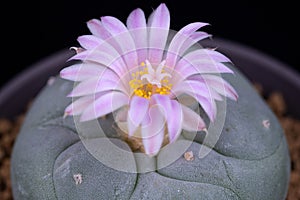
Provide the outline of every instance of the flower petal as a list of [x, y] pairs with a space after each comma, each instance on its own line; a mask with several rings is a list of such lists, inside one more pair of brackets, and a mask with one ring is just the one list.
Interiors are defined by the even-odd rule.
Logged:
[[236, 101], [238, 99], [238, 95], [234, 88], [225, 80], [221, 77], [213, 75], [203, 75], [204, 80], [205, 80], [210, 87], [211, 87], [217, 92], [222, 95], [230, 98]]
[[168, 96], [164, 95], [154, 94], [151, 98], [151, 100], [154, 100], [155, 104], [153, 104], [157, 106], [163, 111], [162, 113], [164, 116], [166, 120], [167, 120], [167, 119], [169, 115], [170, 114], [168, 114], [171, 109], [171, 100]]
[[161, 109], [163, 109], [167, 123], [168, 133], [170, 143], [172, 143], [177, 139], [181, 132], [182, 126], [182, 113], [180, 104], [175, 100], [171, 100], [170, 97], [169, 97], [165, 95], [153, 95], [152, 97], [155, 101], [158, 106], [161, 106]]
[[130, 14], [127, 20], [127, 26], [133, 39], [135, 43], [136, 49], [138, 56], [138, 63], [144, 62], [147, 58], [147, 52], [148, 54], [147, 47], [148, 47], [147, 40], [147, 26], [145, 17], [144, 12], [140, 9], [136, 9]]
[[206, 33], [206, 32], [205, 32], [200, 31], [196, 32], [191, 35], [190, 36], [184, 43], [181, 48], [182, 55], [191, 47], [197, 43], [201, 40], [202, 40], [206, 38], [212, 37], [212, 35]]
[[214, 122], [215, 118], [216, 118], [217, 110], [216, 104], [214, 100], [212, 98], [200, 95], [201, 94], [197, 94], [193, 96], [199, 103], [203, 109], [204, 110], [211, 121]]
[[212, 74], [227, 73], [234, 73], [232, 70], [222, 63], [209, 60], [192, 60], [186, 59], [185, 57], [178, 61], [178, 63], [176, 65], [175, 69], [177, 73], [181, 75], [181, 79], [185, 79], [190, 76], [198, 74], [207, 74], [214, 73]]
[[78, 37], [77, 41], [79, 42], [82, 47], [89, 50], [89, 49], [93, 49], [100, 45], [102, 42], [103, 44], [103, 40], [98, 37], [97, 37], [93, 35], [84, 35], [79, 37]]
[[211, 96], [210, 92], [209, 91], [208, 86], [203, 82], [192, 80], [186, 80], [172, 87], [172, 93], [177, 96], [178, 96], [184, 93], [196, 95], [196, 94], [200, 94], [203, 96], [207, 96], [207, 97]]
[[110, 62], [111, 64], [113, 60], [114, 59], [112, 55], [106, 52], [94, 50], [88, 50], [81, 52], [75, 55], [68, 60], [79, 60], [86, 61], [84, 60], [100, 63], [106, 66], [109, 66]]
[[127, 27], [118, 19], [114, 17], [108, 16], [101, 18], [103, 26], [115, 37], [113, 38], [119, 46], [119, 48], [116, 48], [120, 54], [124, 59], [127, 65], [128, 69], [130, 69], [138, 66], [138, 62], [135, 44], [130, 33], [128, 31]]
[[149, 23], [148, 27], [158, 28], [162, 28], [169, 29], [170, 21], [170, 15], [169, 11], [167, 7], [163, 2], [162, 4], [160, 4], [154, 12], [149, 21], [150, 25]]
[[126, 22], [128, 29], [132, 30], [130, 29], [134, 29], [145, 28], [146, 26], [146, 21], [145, 16], [143, 10], [142, 10], [139, 8], [131, 12], [127, 19], [127, 24]]
[[164, 3], [162, 3], [154, 12], [149, 21], [148, 22], [148, 27], [150, 28], [149, 33], [149, 49], [148, 56], [151, 63], [158, 64], [161, 62], [167, 39], [169, 33], [170, 21], [170, 14], [168, 9]]
[[195, 43], [199, 41], [207, 38], [212, 37], [212, 35], [202, 31], [197, 31], [199, 32], [196, 32], [191, 35], [191, 41], [194, 41], [188, 45], [192, 46], [194, 43]]
[[112, 70], [117, 74], [118, 74], [121, 79], [126, 72], [125, 67], [127, 66], [121, 61], [123, 60], [118, 59], [119, 55], [119, 54], [116, 55], [109, 51], [109, 49], [103, 50], [102, 51], [102, 46], [104, 45], [101, 45], [96, 48], [97, 49], [91, 50], [87, 50], [77, 54], [69, 59], [70, 60], [81, 60], [87, 62], [94, 62], [104, 66], [108, 67]]
[[111, 35], [103, 26], [100, 20], [96, 19], [92, 19], [87, 22], [87, 25], [91, 33], [96, 36], [104, 40], [105, 40], [112, 36]]
[[123, 106], [128, 105], [128, 96], [123, 93], [114, 91], [111, 91], [113, 92], [103, 94], [103, 95], [99, 97], [90, 105], [85, 109], [81, 116], [80, 121], [87, 121], [92, 120], [110, 113], [118, 109]]
[[[208, 84], [204, 78], [203, 77], [207, 75], [199, 75], [201, 74], [197, 75], [191, 76], [185, 81], [196, 81], [200, 83], [200, 84], [204, 83], [207, 87], [209, 91], [212, 98], [216, 100], [221, 101], [223, 100], [223, 98], [220, 94], [220, 93], [215, 90], [212, 86], [213, 85]], [[200, 94], [202, 94], [201, 92]]]
[[129, 112], [128, 110], [128, 115], [127, 119], [129, 136], [132, 136], [133, 134], [141, 123], [147, 113], [149, 106], [149, 101], [148, 99], [136, 96], [134, 96], [131, 100], [130, 105]]
[[206, 25], [209, 25], [206, 23], [197, 22], [186, 25], [185, 27], [184, 27], [177, 33], [176, 34], [170, 43], [167, 53], [166, 60], [166, 65], [170, 67], [170, 68], [174, 68], [177, 60], [183, 54], [186, 49], [184, 47], [182, 50], [182, 46], [189, 37], [197, 30]]
[[145, 153], [151, 156], [152, 156], [156, 155], [159, 151], [162, 145], [164, 137], [164, 127], [165, 121], [163, 112], [159, 106], [158, 106], [153, 105], [149, 110], [149, 115], [146, 115], [142, 123], [142, 126], [141, 131], [143, 144], [145, 149]]
[[97, 93], [96, 97], [95, 95], [91, 95], [79, 98], [75, 100], [69, 105], [66, 107], [65, 112], [65, 116], [72, 115], [80, 115], [99, 95]]
[[65, 79], [75, 81], [81, 81], [101, 75], [103, 73], [105, 69], [108, 69], [106, 67], [98, 64], [90, 63], [78, 63], [80, 64], [75, 64], [65, 68], [60, 71], [60, 76]]
[[102, 79], [98, 77], [95, 77], [82, 82], [77, 85], [68, 96], [69, 97], [75, 97], [88, 95], [93, 94], [100, 92], [111, 91], [115, 90], [120, 91], [126, 94], [126, 90], [119, 84], [121, 83], [116, 82], [106, 79]]
[[215, 93], [211, 93], [206, 84], [198, 81], [192, 80], [187, 80], [185, 81], [184, 81], [172, 88], [172, 94], [173, 92], [175, 96], [178, 96], [185, 93], [197, 100], [203, 109], [207, 114], [211, 121], [214, 121], [216, 114], [217, 109], [216, 106], [214, 99], [218, 98], [218, 95], [217, 97], [213, 96], [214, 94]]
[[200, 131], [205, 129], [206, 127], [205, 123], [201, 117], [200, 115], [199, 115], [191, 109], [189, 107], [182, 105], [183, 120], [182, 127], [184, 130], [191, 131]]
[[180, 134], [182, 129], [182, 125], [183, 117], [181, 106], [176, 100], [172, 100], [171, 103], [171, 110], [168, 119], [167, 118], [168, 124], [168, 129], [169, 139], [170, 143], [174, 142], [178, 138]]
[[231, 62], [229, 58], [228, 58], [224, 55], [214, 50], [207, 49], [203, 48], [204, 49], [199, 49], [191, 52], [184, 56], [185, 59], [190, 61], [193, 62], [201, 60], [205, 60], [215, 62]]
[[106, 29], [109, 32], [114, 36], [115, 35], [117, 35], [123, 32], [126, 32], [127, 30], [126, 26], [118, 19], [114, 17], [110, 16], [104, 16], [106, 17], [101, 17], [101, 20], [102, 24]]

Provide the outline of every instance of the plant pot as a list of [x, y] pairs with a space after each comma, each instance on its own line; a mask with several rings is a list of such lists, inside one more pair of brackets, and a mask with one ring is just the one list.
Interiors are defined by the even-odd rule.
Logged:
[[[288, 106], [292, 108], [290, 113], [299, 116], [300, 112], [292, 107], [292, 105], [296, 105], [293, 96], [293, 92], [300, 90], [300, 86], [297, 77], [284, 66], [283, 66], [278, 62], [260, 53], [243, 46], [235, 44], [231, 42], [220, 39], [216, 39], [212, 42], [208, 41], [203, 45], [208, 46], [217, 46], [221, 52], [231, 58], [234, 64], [252, 80], [261, 83], [266, 90], [269, 91], [278, 90], [283, 92], [287, 99]], [[34, 98], [35, 96], [46, 83], [50, 77], [56, 75], [59, 71], [66, 64], [65, 62], [73, 53], [67, 50], [66, 50], [47, 58], [20, 75], [5, 88], [3, 90], [0, 95], [0, 110], [3, 106], [2, 116], [13, 117], [25, 107], [29, 100]], [[68, 155], [73, 155], [74, 151], [79, 153], [77, 159], [80, 160], [87, 157], [80, 153], [85, 150], [78, 145], [76, 137], [70, 133], [66, 133], [71, 130], [62, 131], [55, 120], [54, 121], [55, 127], [48, 130], [55, 135], [61, 131], [67, 137], [71, 137], [67, 140], [68, 144], [60, 140], [58, 145], [63, 146], [67, 146], [71, 145], [73, 147], [67, 149], [68, 153], [61, 154], [55, 151], [57, 147], [49, 146], [51, 153], [58, 154], [59, 158], [58, 160], [52, 155], [48, 155], [46, 147], [45, 152], [38, 152], [45, 156], [45, 160], [55, 158], [53, 168], [55, 176], [51, 178], [51, 173], [42, 176], [42, 180], [38, 177], [27, 177], [28, 178], [36, 181], [38, 178], [41, 183], [39, 191], [45, 191], [45, 195], [49, 192], [48, 190], [55, 182], [54, 193], [50, 191], [50, 193], [57, 195], [68, 195], [72, 196], [76, 195], [83, 195], [82, 198], [86, 197], [86, 195], [90, 198], [101, 197], [105, 197], [105, 186], [101, 194], [90, 193], [86, 194], [84, 190], [85, 187], [89, 188], [92, 186], [82, 184], [82, 187], [77, 187], [66, 182], [66, 175], [70, 170]], [[207, 189], [212, 191], [212, 193], [207, 194], [209, 198], [215, 198], [213, 190], [223, 197], [232, 198], [234, 199], [240, 197], [229, 189], [224, 188], [224, 194], [222, 194], [223, 189], [218, 188], [218, 186], [212, 186], [205, 182], [196, 187], [194, 184], [185, 183], [186, 190], [190, 189], [189, 186], [195, 188], [199, 187], [203, 190]], [[32, 195], [30, 189], [34, 189], [29, 186], [29, 190], [16, 182], [16, 176], [18, 180], [23, 174], [19, 174], [16, 168], [22, 167], [19, 162], [16, 162], [13, 171], [13, 176], [14, 194], [18, 197], [29, 195]], [[279, 167], [284, 174], [279, 174], [280, 178], [277, 180], [284, 180], [268, 192], [276, 192], [276, 188], [280, 188], [279, 199], [283, 199], [285, 197], [286, 191], [285, 185], [287, 184], [289, 169], [289, 164]], [[124, 184], [128, 184], [134, 186], [134, 177], [127, 173], [112, 172], [101, 165], [101, 169], [107, 170], [107, 174], [112, 174], [111, 179], [116, 180], [119, 176], [120, 182], [125, 180]], [[141, 181], [148, 181], [153, 178], [158, 181], [168, 180], [170, 185], [178, 186], [179, 179], [169, 181], [168, 178], [156, 177], [156, 173], [148, 176], [142, 176]], [[241, 171], [230, 171], [230, 164], [225, 162], [220, 163], [224, 173], [227, 174], [228, 181], [239, 182], [239, 180], [232, 180], [230, 173], [241, 173]], [[113, 183], [115, 196], [119, 196], [121, 193], [125, 193], [124, 188], [116, 183]], [[96, 174], [86, 174], [86, 176], [90, 178], [89, 183], [93, 185], [100, 184]], [[282, 85], [285, 85], [290, 89], [294, 87], [296, 90], [286, 94], [287, 89], [280, 90]], [[81, 184], [80, 174], [74, 174], [74, 179], [76, 184]], [[24, 143], [26, 149], [26, 145], [34, 145], [38, 146], [44, 144], [38, 142], [34, 142]], [[100, 170], [98, 175], [103, 182], [110, 177], [105, 177]], [[286, 156], [286, 144], [284, 141], [282, 147], [280, 144], [283, 155]], [[80, 171], [80, 168], [74, 164], [71, 170]], [[273, 79], [278, 80], [283, 80], [277, 85], [273, 84]], [[255, 167], [256, 164], [251, 163], [252, 157], [250, 155], [248, 164]], [[67, 191], [77, 191], [78, 188], [79, 193], [63, 193]], [[185, 195], [184, 191], [178, 190], [178, 195]], [[139, 189], [140, 191], [144, 190], [142, 184], [139, 184]], [[265, 193], [261, 191], [262, 199], [266, 198]], [[33, 133], [38, 137], [45, 137], [38, 133]], [[51, 127], [53, 124], [47, 122], [47, 128]], [[291, 85], [291, 80], [295, 78], [295, 84]], [[282, 162], [289, 161], [289, 158], [285, 157]], [[31, 88], [31, 92], [24, 90], [24, 88]], [[243, 182], [243, 187], [247, 188], [247, 183]], [[16, 160], [20, 160], [18, 158], [23, 158], [18, 154]], [[47, 182], [46, 186], [42, 185], [44, 181]], [[111, 187], [106, 189], [113, 192]], [[94, 166], [87, 166], [92, 170]], [[260, 184], [263, 184], [264, 180], [260, 180]], [[35, 173], [40, 175], [41, 172], [37, 171]], [[30, 130], [28, 126], [24, 130]], [[255, 182], [255, 176], [251, 183]], [[39, 105], [44, 105], [41, 101]], [[31, 169], [26, 169], [28, 173]], [[155, 191], [155, 186], [151, 189]], [[259, 68], [260, 73], [256, 72]], [[11, 101], [15, 98], [16, 102]], [[163, 171], [162, 169], [162, 173], [169, 173]], [[226, 185], [232, 183], [223, 183]], [[24, 137], [19, 139], [20, 142]], [[46, 98], [42, 100], [50, 100]], [[64, 124], [60, 124], [61, 126], [65, 126]], [[26, 158], [24, 162], [26, 166]], [[89, 160], [93, 163], [93, 159]], [[95, 163], [93, 164], [97, 165], [100, 163]], [[26, 177], [22, 178], [26, 181]], [[72, 181], [69, 177], [68, 181]], [[88, 195], [95, 195], [97, 196], [88, 196]], [[252, 178], [250, 173], [248, 175]], [[77, 199], [81, 197], [76, 196]], [[38, 183], [34, 182], [33, 185]], [[259, 73], [262, 76], [258, 76]], [[33, 116], [35, 119], [37, 116]], [[44, 163], [43, 165], [48, 165]], [[173, 175], [177, 176], [178, 174]]]

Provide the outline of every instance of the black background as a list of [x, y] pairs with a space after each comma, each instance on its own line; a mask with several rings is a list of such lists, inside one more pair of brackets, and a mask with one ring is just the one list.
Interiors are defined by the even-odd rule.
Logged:
[[197, 21], [207, 22], [212, 25], [203, 29], [211, 34], [215, 37], [219, 37], [235, 41], [255, 48], [287, 64], [298, 71], [300, 71], [300, 63], [298, 58], [299, 38], [299, 33], [298, 29], [300, 16], [295, 1], [271, 1], [271, 3], [264, 1], [226, 1], [206, 0], [194, 1], [188, 0], [168, 1], [146, 0], [107, 0], [103, 1], [99, 0], [95, 1], [88, 0], [74, 1], [69, 0], [61, 1], [51, 0], [53, 1], [41, 1], [35, 4], [29, 1], [17, 2], [12, 1], [6, 6], [2, 6], [1, 19], [1, 40], [2, 50], [1, 79], [0, 86], [1, 86], [23, 70], [29, 67], [34, 63], [41, 59], [46, 57], [53, 53], [62, 49], [78, 45], [76, 38], [81, 35], [89, 33], [85, 23], [90, 19], [108, 15], [114, 16], [125, 22], [128, 15], [132, 10], [138, 7], [142, 8], [145, 12], [147, 17], [161, 2], [166, 2], [171, 14], [171, 29], [178, 30], [186, 24]]

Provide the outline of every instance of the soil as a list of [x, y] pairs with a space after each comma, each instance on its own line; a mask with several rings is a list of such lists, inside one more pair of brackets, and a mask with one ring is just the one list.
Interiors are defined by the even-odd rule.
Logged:
[[[262, 88], [259, 84], [255, 84], [255, 87], [257, 90], [264, 98], [270, 107], [274, 112], [280, 121], [281, 124], [284, 129], [288, 143], [291, 159], [291, 173], [289, 186], [288, 193], [286, 200], [300, 200], [300, 119], [296, 119], [292, 117], [287, 114], [287, 109], [286, 105], [284, 101], [284, 97], [278, 92], [274, 92], [265, 98]], [[10, 179], [10, 157], [12, 150], [13, 145], [16, 137], [22, 124], [25, 114], [25, 113], [18, 115], [14, 120], [3, 119], [5, 118], [0, 119], [0, 200], [12, 200], [11, 184]]]
[[12, 152], [12, 147], [15, 139], [18, 133], [23, 122], [24, 116], [24, 114], [20, 114], [22, 115], [17, 116], [15, 120], [11, 121], [7, 119], [0, 119], [0, 199], [3, 200], [12, 200], [11, 184], [10, 179], [10, 156]]

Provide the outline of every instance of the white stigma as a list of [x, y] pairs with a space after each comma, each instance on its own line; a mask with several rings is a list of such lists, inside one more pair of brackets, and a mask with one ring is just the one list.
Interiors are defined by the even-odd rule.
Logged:
[[159, 64], [156, 70], [154, 70], [151, 64], [148, 60], [145, 60], [145, 63], [148, 70], [148, 73], [141, 76], [141, 80], [145, 79], [150, 83], [153, 85], [155, 85], [159, 88], [161, 88], [161, 82], [164, 78], [165, 77], [170, 77], [171, 79], [171, 75], [168, 73], [162, 73], [163, 68], [165, 65], [166, 61], [164, 60]]

